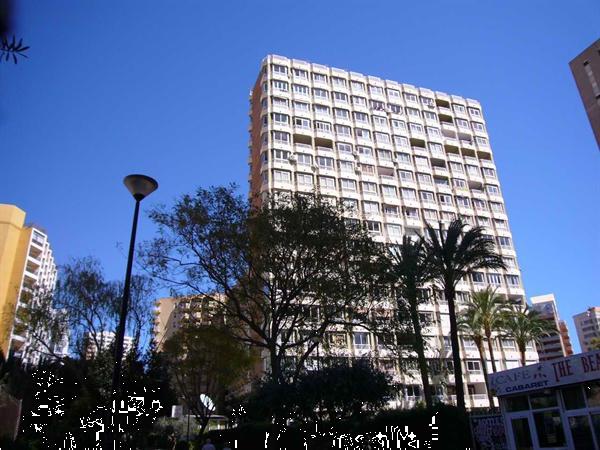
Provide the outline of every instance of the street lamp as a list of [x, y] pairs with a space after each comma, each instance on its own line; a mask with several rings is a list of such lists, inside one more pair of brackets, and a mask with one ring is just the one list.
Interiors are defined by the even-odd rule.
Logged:
[[[130, 285], [135, 243], [140, 202], [158, 188], [158, 183], [152, 178], [144, 175], [136, 174], [125, 176], [124, 183], [126, 187], [135, 199], [135, 205], [128, 257], [124, 287], [118, 328], [115, 340], [115, 356], [112, 386], [112, 394], [114, 399], [118, 400], [119, 396], [123, 350], [123, 344], [126, 325], [126, 319], [130, 294]], [[117, 403], [114, 407], [118, 407]]]

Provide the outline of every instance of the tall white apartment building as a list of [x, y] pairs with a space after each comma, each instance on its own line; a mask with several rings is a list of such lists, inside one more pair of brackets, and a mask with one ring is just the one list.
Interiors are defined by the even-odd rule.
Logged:
[[[85, 355], [86, 359], [91, 359], [95, 358], [100, 348], [103, 351], [108, 349], [115, 339], [115, 333], [111, 331], [101, 331], [94, 335], [89, 332], [86, 334], [84, 344]], [[134, 341], [132, 337], [125, 335], [123, 341], [123, 353], [124, 357], [133, 349]]]
[[582, 352], [586, 352], [592, 350], [591, 344], [591, 340], [595, 338], [600, 338], [600, 307], [589, 307], [587, 310], [579, 314], [573, 316], [573, 318], [575, 325]]
[[[459, 285], [459, 302], [464, 302], [470, 292], [492, 285], [507, 301], [525, 303], [525, 295], [482, 109], [478, 101], [376, 77], [269, 54], [262, 62], [259, 75], [250, 96], [250, 190], [252, 194], [283, 192], [319, 192], [323, 195], [352, 207], [366, 224], [374, 239], [384, 242], [397, 242], [405, 235], [423, 234], [426, 221], [436, 227], [459, 216], [468, 224], [481, 225], [494, 240], [507, 265], [507, 270], [481, 271]], [[329, 339], [337, 354], [348, 357], [371, 355], [404, 386], [403, 404], [410, 405], [422, 397], [417, 371], [401, 372], [395, 360], [388, 355], [373, 335], [364, 330], [355, 330], [351, 333], [330, 332]], [[440, 374], [431, 376], [438, 396], [452, 400], [454, 379], [444, 368], [451, 368], [450, 335], [447, 302], [439, 299], [422, 307], [431, 320], [431, 326], [425, 329], [430, 347], [428, 358], [439, 361]], [[462, 340], [464, 371], [468, 407], [482, 407], [488, 404], [478, 352], [471, 339]], [[497, 370], [519, 366], [519, 357], [514, 340], [496, 341]], [[527, 363], [537, 362], [537, 352], [531, 347], [527, 353]]]
[[552, 360], [566, 357], [573, 354], [572, 348], [566, 325], [566, 324], [559, 316], [555, 298], [553, 294], [544, 295], [531, 297], [532, 308], [540, 313], [541, 317], [552, 323], [556, 331], [542, 337], [537, 347], [539, 357], [540, 361]]

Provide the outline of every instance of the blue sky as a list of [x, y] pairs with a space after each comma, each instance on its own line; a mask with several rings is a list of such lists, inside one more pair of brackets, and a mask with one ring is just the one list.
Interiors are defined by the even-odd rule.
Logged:
[[[18, 65], [0, 64], [0, 202], [16, 204], [28, 212], [28, 219], [47, 228], [59, 263], [78, 256], [97, 255], [111, 278], [122, 277], [127, 257], [115, 244], [127, 241], [133, 204], [120, 181], [128, 172], [146, 173], [158, 179], [161, 187], [142, 206], [167, 202], [197, 186], [235, 182], [247, 189], [248, 93], [255, 80], [261, 59], [272, 52], [481, 100], [484, 110], [528, 297], [554, 291], [561, 315], [568, 320], [573, 341], [579, 348], [570, 316], [600, 302], [599, 176], [600, 156], [568, 67], [568, 62], [599, 36], [600, 6], [596, 1], [421, 1], [219, 1], [48, 1], [20, 0], [15, 31], [30, 45], [29, 59]], [[146, 217], [140, 222], [142, 239], [153, 232]]]

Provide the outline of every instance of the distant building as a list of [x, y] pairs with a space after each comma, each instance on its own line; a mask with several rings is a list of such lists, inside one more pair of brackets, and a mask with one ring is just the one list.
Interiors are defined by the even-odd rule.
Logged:
[[[46, 233], [40, 226], [24, 224], [26, 213], [15, 205], [0, 204], [0, 349], [4, 355], [12, 354], [26, 364], [36, 364], [48, 354], [47, 350], [38, 347], [28, 334], [26, 326], [18, 319], [30, 304], [36, 300], [35, 292], [51, 293], [55, 287], [57, 272], [52, 250]], [[68, 343], [65, 336], [61, 343], [53, 343], [60, 355], [66, 354]]]
[[540, 361], [552, 360], [571, 355], [573, 352], [565, 321], [560, 320], [555, 298], [553, 294], [546, 294], [548, 295], [536, 296], [531, 298], [532, 305], [533, 309], [539, 312], [544, 319], [552, 322], [557, 331], [549, 335], [542, 337], [537, 349]]
[[[92, 359], [97, 356], [99, 347], [103, 351], [107, 350], [113, 342], [115, 338], [115, 333], [110, 331], [103, 331], [94, 335], [88, 332], [85, 337], [84, 344], [86, 359]], [[124, 336], [123, 344], [124, 348], [123, 354], [126, 355], [132, 350], [134, 342], [132, 336]]]
[[586, 352], [591, 351], [590, 341], [594, 338], [600, 338], [600, 307], [596, 306], [597, 307], [590, 307], [584, 312], [573, 316], [573, 318], [575, 325], [582, 352]]
[[582, 101], [599, 147], [600, 147], [600, 38], [570, 62], [570, 67], [576, 82]]

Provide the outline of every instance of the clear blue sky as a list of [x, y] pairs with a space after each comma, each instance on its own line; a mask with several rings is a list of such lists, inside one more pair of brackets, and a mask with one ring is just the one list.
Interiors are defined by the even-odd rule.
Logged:
[[[28, 212], [28, 219], [48, 229], [59, 264], [75, 256], [97, 255], [111, 278], [123, 276], [126, 255], [115, 243], [127, 242], [133, 203], [120, 182], [125, 174], [136, 172], [146, 173], [160, 181], [160, 188], [143, 206], [165, 202], [198, 186], [235, 181], [247, 189], [248, 93], [255, 80], [261, 59], [270, 52], [479, 99], [484, 109], [528, 296], [554, 292], [578, 348], [570, 316], [600, 302], [599, 182], [600, 156], [567, 63], [600, 35], [600, 2], [590, 1], [319, 1], [125, 1], [19, 0], [16, 31], [31, 47], [28, 60], [16, 66], [0, 63], [0, 202], [16, 204]], [[140, 222], [142, 237], [151, 235], [151, 225], [146, 217]]]

